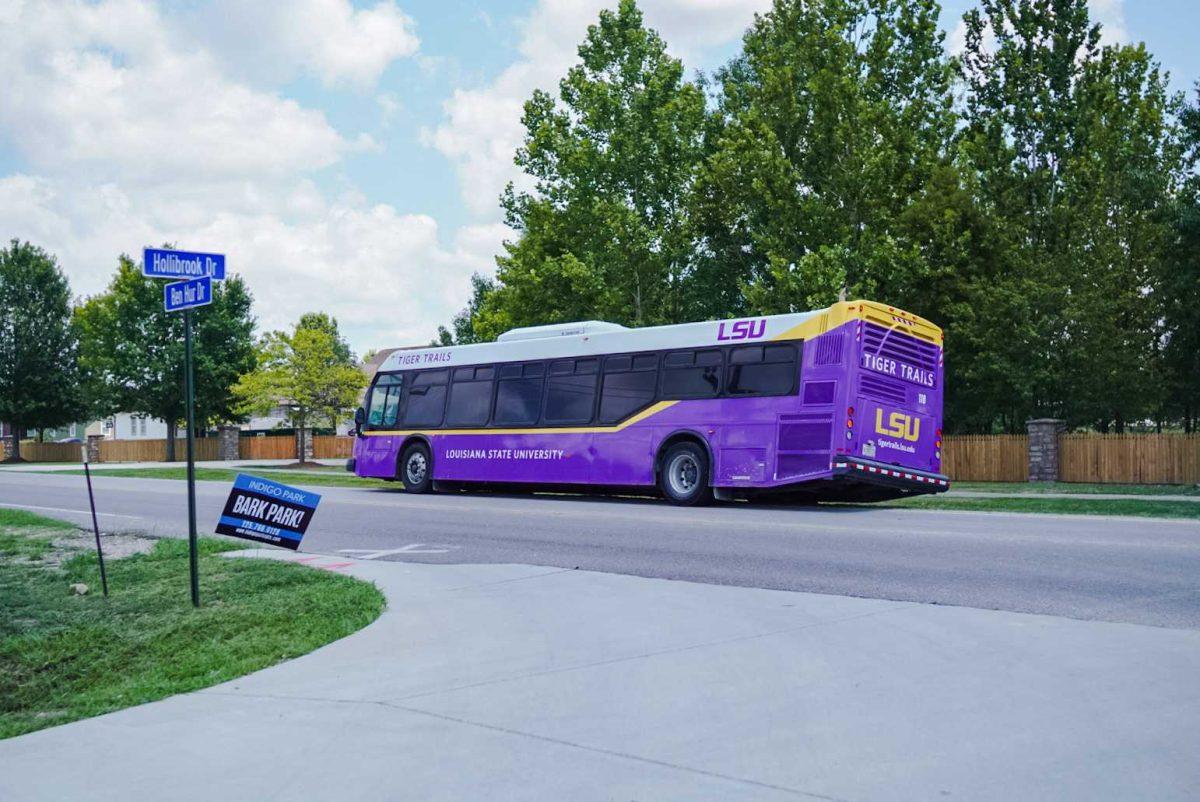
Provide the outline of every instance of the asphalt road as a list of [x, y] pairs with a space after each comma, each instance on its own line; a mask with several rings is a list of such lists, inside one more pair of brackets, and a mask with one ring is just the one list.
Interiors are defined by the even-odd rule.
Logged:
[[[1144, 519], [846, 508], [795, 508], [739, 504], [682, 510], [654, 500], [482, 494], [410, 496], [398, 491], [321, 487], [322, 502], [304, 542], [304, 550], [369, 558], [428, 562], [528, 564], [722, 584], [962, 606], [1181, 628], [1200, 629], [1200, 523]], [[112, 478], [94, 477], [102, 530], [178, 535], [186, 532], [185, 484], [179, 481]], [[0, 504], [90, 524], [83, 476], [0, 472]], [[197, 483], [200, 532], [211, 532], [229, 489], [228, 483]]]

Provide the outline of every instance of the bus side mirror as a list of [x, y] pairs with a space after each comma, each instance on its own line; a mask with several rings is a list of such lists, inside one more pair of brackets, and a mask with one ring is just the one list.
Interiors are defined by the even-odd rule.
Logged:
[[364, 407], [357, 407], [354, 414], [355, 432], [356, 436], [361, 436], [363, 426], [366, 421], [366, 413]]

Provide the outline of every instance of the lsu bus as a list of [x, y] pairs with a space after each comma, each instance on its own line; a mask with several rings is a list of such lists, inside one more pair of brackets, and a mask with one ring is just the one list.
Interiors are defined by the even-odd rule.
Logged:
[[949, 489], [942, 467], [943, 336], [940, 328], [923, 318], [884, 304], [865, 300], [840, 303], [812, 312], [635, 329], [599, 321], [513, 329], [491, 343], [393, 351], [382, 363], [355, 418], [357, 438], [347, 468], [360, 476], [399, 480], [412, 493], [478, 484], [658, 489], [672, 503], [687, 505], [773, 493], [823, 500], [881, 500]]

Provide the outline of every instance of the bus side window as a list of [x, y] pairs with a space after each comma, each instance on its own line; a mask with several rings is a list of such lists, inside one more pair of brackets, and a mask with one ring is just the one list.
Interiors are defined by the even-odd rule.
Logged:
[[372, 389], [368, 405], [368, 416], [367, 423], [368, 427], [394, 426], [402, 387], [402, 376], [395, 374], [385, 374], [378, 377]]
[[446, 417], [446, 425], [450, 427], [475, 426], [484, 426], [488, 422], [492, 397], [494, 369], [490, 367], [459, 368], [455, 370]]
[[665, 356], [663, 364], [662, 397], [666, 399], [705, 398], [715, 397], [720, 393], [721, 385], [720, 381], [722, 358], [721, 351], [714, 349], [705, 350], [668, 352]]
[[540, 418], [543, 383], [544, 363], [522, 365], [500, 365], [493, 424], [513, 426], [533, 426]]
[[445, 369], [418, 372], [414, 375], [410, 384], [403, 416], [403, 426], [408, 427], [438, 427], [442, 422], [446, 400], [449, 371]]
[[597, 384], [597, 359], [578, 359], [551, 363], [547, 389], [544, 421], [548, 424], [583, 424], [591, 422], [595, 403]]
[[793, 345], [738, 346], [730, 351], [726, 387], [729, 395], [748, 396], [766, 396], [790, 394], [795, 391], [797, 350]]
[[603, 424], [615, 423], [648, 406], [654, 401], [657, 387], [657, 354], [632, 356], [617, 356], [606, 358], [604, 366], [604, 372], [599, 411], [599, 422]]

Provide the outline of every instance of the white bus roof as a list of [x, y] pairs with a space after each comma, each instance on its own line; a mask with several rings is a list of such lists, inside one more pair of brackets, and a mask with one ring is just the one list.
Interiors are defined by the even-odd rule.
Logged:
[[775, 339], [828, 310], [630, 329], [618, 324], [590, 321], [515, 329], [500, 335], [496, 342], [477, 344], [398, 350], [390, 354], [380, 367], [380, 372], [532, 360], [539, 360], [631, 352], [757, 343]]

